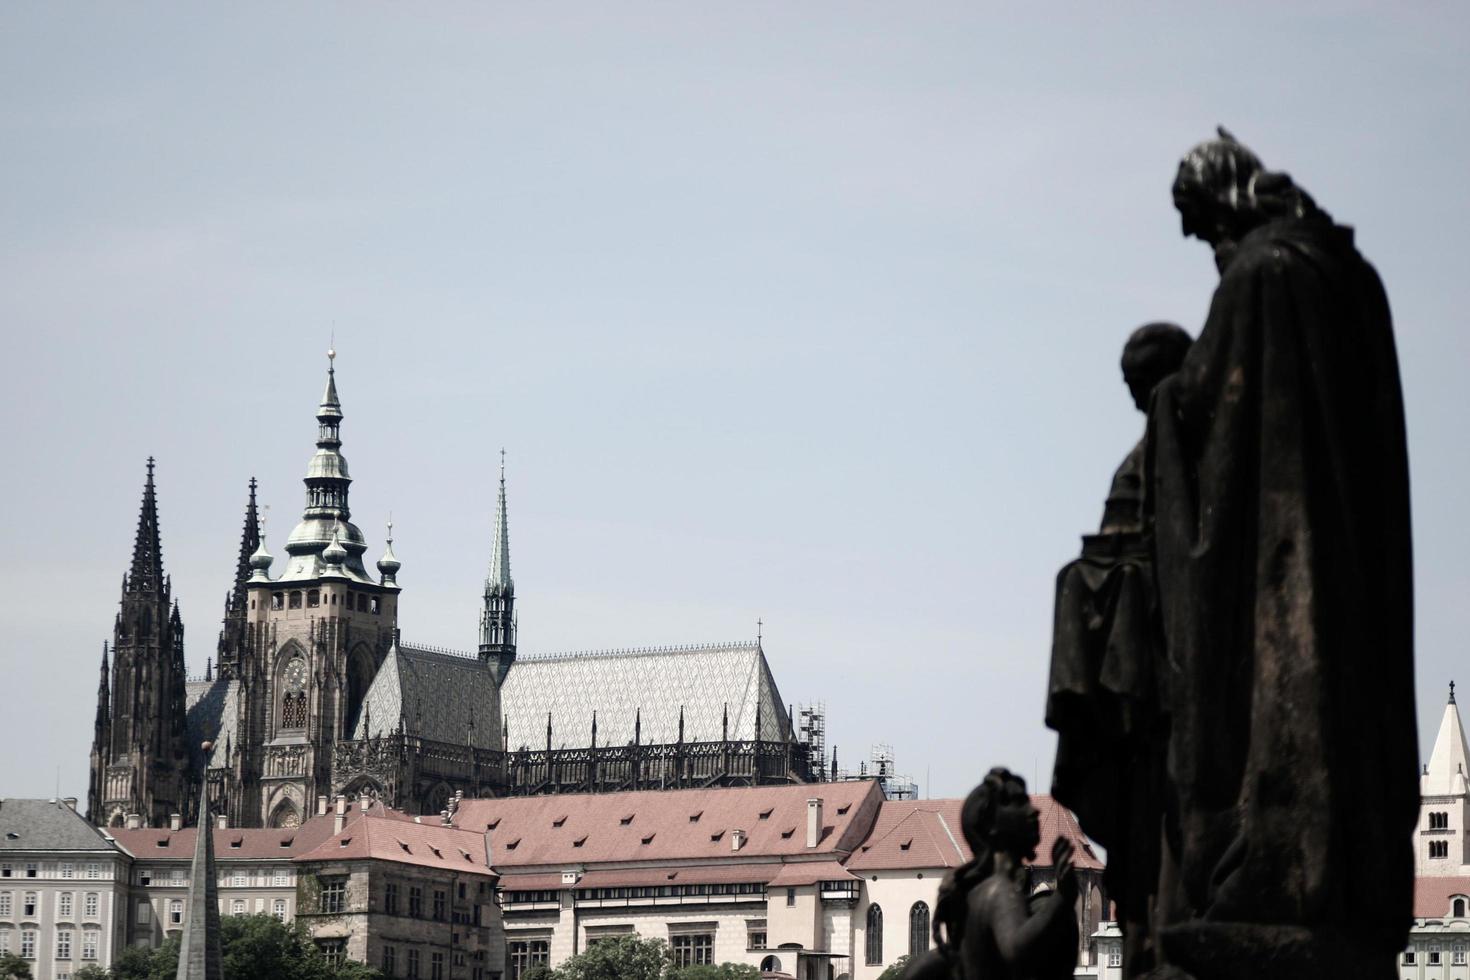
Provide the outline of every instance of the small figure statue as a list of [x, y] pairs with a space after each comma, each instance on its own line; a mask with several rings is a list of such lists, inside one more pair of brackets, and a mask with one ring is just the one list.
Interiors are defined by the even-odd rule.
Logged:
[[1062, 980], [1073, 976], [1078, 946], [1078, 927], [1075, 910], [1078, 891], [1071, 842], [1059, 836], [1051, 852], [1056, 876], [1056, 889], [1028, 896], [1029, 873], [1025, 862], [1033, 860], [1040, 840], [1040, 815], [1029, 799], [1023, 779], [1002, 768], [994, 768], [966, 799], [961, 810], [961, 831], [973, 855], [970, 861], [951, 872], [941, 884], [934, 920], [935, 947], [908, 967], [904, 980], [939, 980], [946, 977], [967, 980]]
[[1356, 249], [1352, 229], [1337, 224], [1286, 174], [1267, 171], [1252, 152], [1223, 130], [1183, 158], [1172, 190], [1184, 233], [1211, 244], [1221, 276], [1203, 329], [1177, 372], [1158, 386], [1150, 412], [1145, 486], [1165, 647], [1168, 816], [1156, 912], [1163, 961], [1201, 980], [1228, 977], [1392, 978], [1412, 920], [1412, 834], [1418, 814], [1408, 470], [1401, 388], [1388, 302], [1376, 272]]
[[[1085, 832], [1108, 850], [1107, 886], [1124, 928], [1124, 976], [1140, 976], [1155, 965], [1149, 907], [1157, 888], [1162, 812], [1163, 760], [1156, 664], [1163, 648], [1144, 510], [1144, 469], [1147, 438], [1141, 438], [1115, 472], [1098, 534], [1084, 536], [1081, 556], [1062, 568], [1057, 577], [1052, 656], [1046, 721], [1059, 735], [1051, 794], [1075, 813]], [[1177, 370], [1191, 346], [1191, 337], [1176, 324], [1159, 322], [1141, 326], [1127, 339], [1121, 359], [1123, 378], [1139, 411], [1147, 413], [1153, 390]]]

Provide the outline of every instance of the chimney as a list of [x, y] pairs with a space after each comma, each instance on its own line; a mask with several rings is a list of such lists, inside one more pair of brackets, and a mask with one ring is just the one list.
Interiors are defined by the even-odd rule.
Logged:
[[170, 831], [178, 831], [182, 829], [182, 815], [179, 813], [170, 813], [169, 825]]
[[136, 813], [127, 813], [125, 824], [127, 829], [141, 829], [142, 825], [142, 818], [140, 814]]
[[228, 829], [228, 816], [223, 813], [217, 815], [216, 823], [216, 827], [221, 830]]
[[733, 829], [731, 832], [731, 846], [732, 852], [740, 850], [744, 845], [746, 841], [746, 832], [741, 829]]
[[493, 870], [492, 831], [487, 825], [483, 836], [486, 855], [486, 867]]
[[371, 803], [370, 797], [365, 793], [360, 797], [359, 806], [361, 812], [366, 813], [369, 811]]
[[335, 806], [334, 835], [342, 833], [346, 822], [347, 804], [347, 800], [345, 796], [340, 795], [336, 797]]
[[451, 824], [450, 811], [446, 809], [441, 811], [440, 815], [442, 824], [447, 826]]
[[68, 797], [61, 800], [65, 805], [74, 812], [76, 811], [78, 799], [74, 797]]
[[816, 848], [821, 841], [823, 829], [823, 800], [819, 798], [807, 799], [807, 821], [806, 848]]
[[328, 797], [325, 795], [319, 795], [317, 798], [317, 816], [325, 816], [328, 811]]

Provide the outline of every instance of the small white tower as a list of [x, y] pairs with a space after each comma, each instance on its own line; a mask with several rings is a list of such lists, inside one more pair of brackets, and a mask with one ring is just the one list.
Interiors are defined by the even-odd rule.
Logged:
[[1430, 760], [1421, 774], [1421, 815], [1415, 838], [1416, 876], [1458, 876], [1470, 873], [1470, 852], [1466, 843], [1467, 813], [1470, 808], [1470, 754], [1456, 703], [1453, 682], [1450, 682], [1448, 700]]

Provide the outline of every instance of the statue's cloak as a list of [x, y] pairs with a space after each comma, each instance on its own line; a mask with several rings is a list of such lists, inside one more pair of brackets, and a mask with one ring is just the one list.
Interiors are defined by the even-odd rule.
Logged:
[[1205, 326], [1178, 373], [1158, 387], [1151, 407], [1146, 489], [1155, 537], [1155, 566], [1166, 646], [1160, 681], [1169, 727], [1167, 762], [1172, 814], [1168, 847], [1177, 877], [1162, 913], [1213, 920], [1327, 926], [1375, 949], [1402, 949], [1412, 915], [1413, 865], [1411, 839], [1418, 812], [1408, 471], [1399, 373], [1387, 301], [1377, 274], [1355, 249], [1351, 232], [1315, 211], [1306, 218], [1273, 221], [1247, 234], [1222, 274]]

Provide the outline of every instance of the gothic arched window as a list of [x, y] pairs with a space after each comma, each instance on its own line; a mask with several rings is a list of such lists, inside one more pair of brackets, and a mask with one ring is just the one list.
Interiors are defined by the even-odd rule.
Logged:
[[909, 955], [916, 957], [928, 951], [930, 940], [930, 911], [928, 906], [923, 900], [915, 903], [911, 908], [909, 920]]
[[1464, 918], [1466, 911], [1466, 900], [1463, 898], [1455, 898], [1453, 904], [1452, 916], [1455, 918]]
[[289, 659], [281, 670], [280, 683], [282, 691], [280, 722], [280, 727], [284, 729], [305, 729], [307, 721], [307, 710], [306, 689], [308, 674], [305, 660], [298, 655]]
[[865, 952], [867, 965], [880, 965], [883, 958], [883, 914], [880, 906], [875, 904], [869, 907], [866, 918]]

